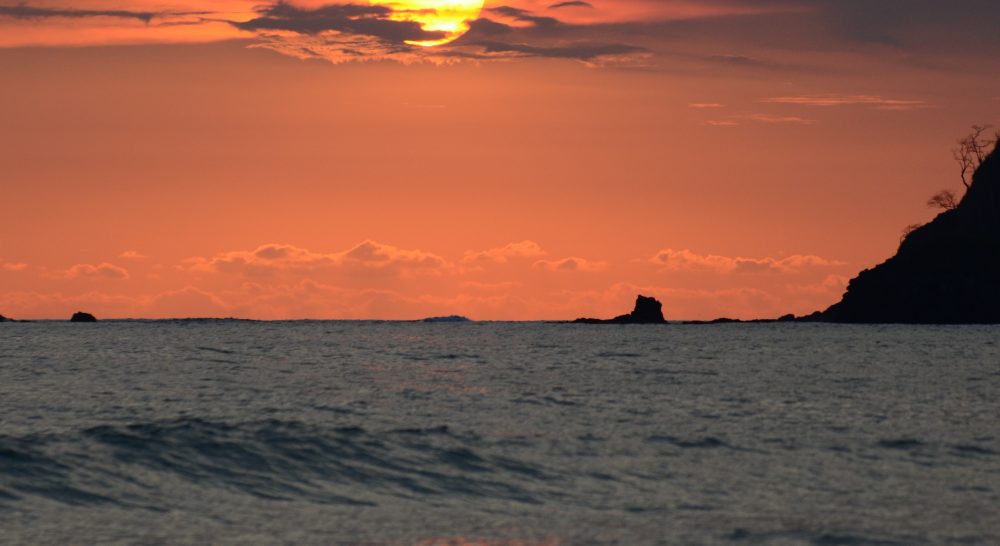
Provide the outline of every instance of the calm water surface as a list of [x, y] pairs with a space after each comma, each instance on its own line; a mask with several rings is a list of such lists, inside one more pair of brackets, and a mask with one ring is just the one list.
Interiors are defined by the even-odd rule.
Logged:
[[522, 323], [423, 324], [415, 323], [165, 321], [0, 324], [0, 544], [313, 544], [526, 546], [696, 544], [829, 545], [1000, 545], [1000, 327], [760, 325], [618, 327]]

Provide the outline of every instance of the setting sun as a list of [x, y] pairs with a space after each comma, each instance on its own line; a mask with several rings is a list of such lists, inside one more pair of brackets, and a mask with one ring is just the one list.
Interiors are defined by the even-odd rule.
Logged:
[[439, 40], [425, 41], [410, 41], [406, 43], [428, 47], [441, 45], [455, 40], [469, 29], [468, 22], [477, 18], [484, 4], [484, 0], [370, 0], [371, 4], [391, 7], [395, 11], [391, 19], [399, 21], [413, 21], [419, 23], [425, 31], [438, 32], [443, 32], [448, 35], [444, 38]]

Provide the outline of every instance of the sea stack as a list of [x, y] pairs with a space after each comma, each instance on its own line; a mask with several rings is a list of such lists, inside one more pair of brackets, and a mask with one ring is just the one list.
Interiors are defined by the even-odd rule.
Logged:
[[71, 316], [70, 322], [75, 322], [90, 323], [97, 322], [97, 319], [91, 314], [83, 312], [76, 312]]
[[662, 310], [662, 303], [654, 298], [638, 295], [635, 306], [632, 312], [626, 315], [622, 315], [609, 320], [582, 318], [576, 320], [575, 323], [592, 324], [662, 324], [666, 323]]
[[1000, 154], [996, 148], [979, 166], [964, 197], [956, 207], [942, 213], [931, 222], [911, 232], [902, 242], [895, 256], [874, 268], [863, 271], [851, 281], [842, 300], [825, 311], [816, 313], [801, 320], [847, 323], [916, 323], [936, 324], [1000, 323]]

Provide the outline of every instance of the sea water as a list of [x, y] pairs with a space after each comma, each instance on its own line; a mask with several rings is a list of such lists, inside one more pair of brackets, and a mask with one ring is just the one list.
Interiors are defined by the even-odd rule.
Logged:
[[125, 321], [82, 324], [47, 322], [0, 324], [0, 544], [331, 544], [447, 546], [666, 545], [706, 544], [821, 545], [1000, 544], [1000, 327], [847, 326], [814, 324], [602, 326], [532, 323], [443, 324], [359, 322]]

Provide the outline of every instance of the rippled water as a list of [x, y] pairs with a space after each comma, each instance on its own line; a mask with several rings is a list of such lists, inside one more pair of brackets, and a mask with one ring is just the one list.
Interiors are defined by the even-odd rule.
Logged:
[[460, 324], [305, 322], [164, 321], [0, 324], [0, 542], [7, 544], [316, 544], [513, 546], [691, 544], [798, 544], [819, 545], [1000, 544], [1000, 328], [801, 325], [796, 324], [638, 327], [484, 323]]

